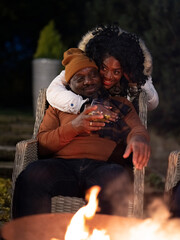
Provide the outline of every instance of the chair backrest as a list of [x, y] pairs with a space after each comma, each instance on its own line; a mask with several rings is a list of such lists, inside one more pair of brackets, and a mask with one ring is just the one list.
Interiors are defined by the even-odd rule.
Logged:
[[[144, 188], [144, 183], [145, 167], [141, 170], [140, 170], [134, 168], [134, 200], [132, 208], [132, 213], [130, 214], [136, 217], [140, 218], [143, 216]], [[46, 98], [46, 89], [40, 89], [39, 94], [37, 102], [37, 106], [35, 123], [34, 127], [33, 138], [36, 138], [38, 131], [48, 105]], [[147, 128], [147, 96], [144, 90], [139, 95], [139, 116], [141, 121], [143, 125]]]
[[36, 112], [34, 128], [33, 134], [32, 138], [35, 139], [37, 135], [39, 128], [44, 116], [46, 110], [48, 106], [48, 104], [46, 98], [46, 88], [44, 88], [39, 90], [39, 93], [37, 101]]

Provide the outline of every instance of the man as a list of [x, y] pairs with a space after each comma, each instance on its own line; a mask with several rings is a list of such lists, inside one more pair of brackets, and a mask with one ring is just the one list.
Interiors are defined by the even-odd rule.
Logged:
[[[101, 113], [94, 115], [90, 113], [96, 110], [97, 106], [86, 107], [82, 113], [76, 114], [72, 114], [66, 113], [49, 106], [40, 127], [38, 136], [39, 148], [39, 154], [43, 159], [36, 161], [31, 164], [21, 173], [16, 182], [13, 204], [13, 217], [15, 218], [27, 215], [50, 212], [51, 206], [51, 197], [59, 195], [79, 197], [84, 197], [85, 191], [93, 185], [98, 185], [102, 188], [99, 197], [99, 201], [101, 213], [110, 214], [127, 215], [128, 198], [131, 192], [131, 186], [128, 174], [121, 165], [107, 161], [117, 145], [123, 139], [128, 143], [123, 157], [126, 158], [133, 152], [133, 163], [137, 168], [141, 168], [147, 164], [150, 154], [149, 137], [145, 128], [141, 123], [137, 114], [131, 103], [124, 98], [118, 97], [111, 97], [109, 100], [111, 104], [112, 110], [117, 112], [119, 119], [115, 122], [105, 122], [101, 121], [104, 117]], [[96, 97], [100, 97], [107, 100], [108, 96], [101, 88], [101, 81], [97, 67], [93, 61], [88, 58], [80, 49], [72, 48], [65, 52], [62, 63], [65, 67], [65, 76], [68, 86], [73, 92], [91, 100]], [[117, 205], [118, 201], [118, 212], [115, 213], [113, 207]]]

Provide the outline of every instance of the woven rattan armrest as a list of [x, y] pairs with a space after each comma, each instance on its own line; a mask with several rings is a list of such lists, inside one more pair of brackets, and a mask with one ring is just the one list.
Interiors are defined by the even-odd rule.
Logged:
[[[13, 197], [15, 185], [16, 180], [18, 176], [25, 167], [30, 163], [38, 159], [37, 150], [37, 140], [35, 139], [31, 139], [27, 140], [21, 141], [16, 144], [16, 150], [14, 162], [12, 177], [12, 193], [11, 196], [13, 201]], [[12, 217], [12, 203], [11, 205], [11, 219]]]
[[180, 180], [180, 151], [172, 151], [169, 155], [168, 161], [168, 165], [166, 177], [165, 184], [165, 192], [168, 192], [172, 190]]
[[[135, 169], [134, 167], [134, 200], [132, 210], [132, 216], [139, 218], [142, 218], [143, 216], [144, 198], [144, 184], [145, 168], [144, 168], [141, 170]], [[141, 121], [143, 125], [147, 128], [147, 95], [145, 91], [142, 91], [139, 96], [139, 116]]]
[[31, 139], [27, 140], [21, 141], [16, 144], [16, 150], [14, 164], [12, 178], [12, 191], [14, 191], [14, 185], [17, 177], [20, 173], [29, 163], [34, 161], [38, 159], [37, 150], [37, 140], [35, 139]]
[[180, 180], [180, 151], [173, 151], [169, 154], [168, 163], [167, 173], [166, 176], [165, 183], [164, 200], [167, 205], [169, 205], [171, 200], [171, 196], [173, 191], [173, 189]]

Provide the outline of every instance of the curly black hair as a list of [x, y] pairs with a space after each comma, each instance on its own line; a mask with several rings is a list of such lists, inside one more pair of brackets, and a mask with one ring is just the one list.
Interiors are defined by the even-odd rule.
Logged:
[[[144, 68], [144, 56], [141, 48], [139, 42], [139, 37], [135, 34], [123, 31], [118, 25], [114, 24], [113, 25], [101, 26], [97, 27], [92, 33], [94, 36], [89, 41], [86, 45], [85, 49], [86, 55], [94, 60], [99, 68], [101, 67], [103, 62], [106, 57], [111, 56], [117, 59], [122, 67], [124, 72], [128, 75], [133, 83], [137, 83], [138, 88], [145, 84], [147, 79], [147, 75], [146, 77], [143, 72]], [[121, 80], [121, 84], [127, 89], [128, 83], [127, 81], [123, 76]]]

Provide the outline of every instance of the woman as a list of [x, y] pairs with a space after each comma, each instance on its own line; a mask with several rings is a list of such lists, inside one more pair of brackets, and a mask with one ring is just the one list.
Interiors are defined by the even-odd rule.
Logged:
[[[146, 91], [148, 99], [148, 110], [152, 110], [157, 107], [159, 102], [158, 95], [152, 83], [151, 75], [152, 71], [152, 59], [150, 54], [142, 40], [138, 38], [135, 34], [128, 33], [119, 28], [117, 25], [111, 25], [109, 26], [101, 26], [92, 31], [87, 33], [82, 39], [78, 47], [82, 50], [86, 52], [86, 55], [94, 60], [99, 68], [100, 74], [101, 75], [104, 87], [108, 90], [111, 95], [120, 95], [132, 98], [135, 94], [139, 94], [142, 88]], [[50, 104], [60, 110], [71, 113], [78, 113], [83, 105], [87, 100], [67, 90], [64, 84], [64, 71], [62, 71], [60, 75], [55, 78], [47, 89], [47, 99]]]

